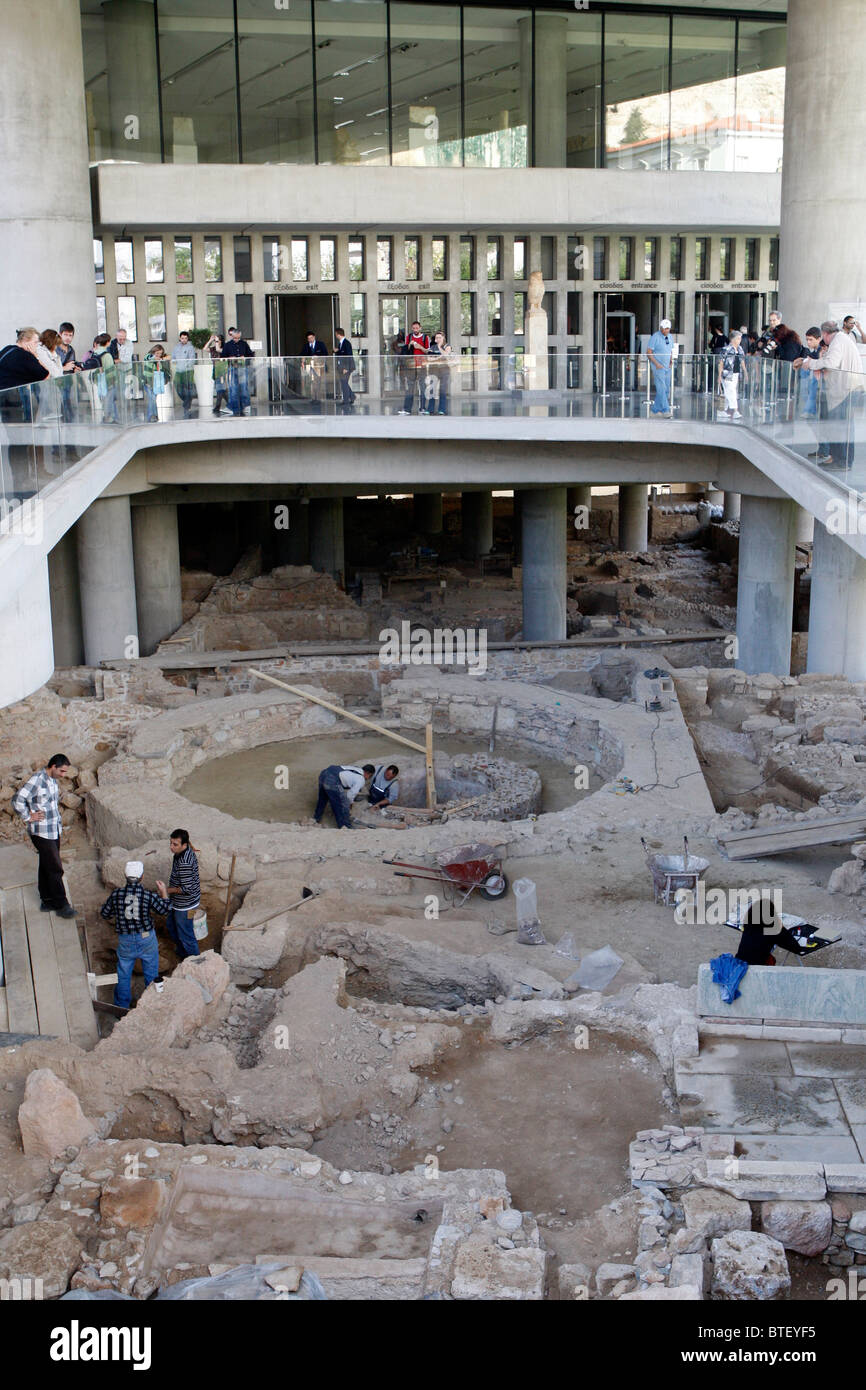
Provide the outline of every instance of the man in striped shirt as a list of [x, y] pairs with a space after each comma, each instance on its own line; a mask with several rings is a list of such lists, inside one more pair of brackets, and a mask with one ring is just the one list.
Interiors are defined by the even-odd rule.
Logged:
[[59, 801], [59, 780], [70, 776], [70, 759], [64, 754], [60, 753], [55, 755], [19, 789], [12, 800], [12, 808], [26, 825], [39, 860], [37, 881], [42, 911], [53, 911], [63, 918], [75, 917], [74, 909], [67, 900], [60, 851], [60, 840], [62, 825]]
[[166, 927], [181, 960], [191, 955], [198, 956], [200, 952], [193, 928], [193, 913], [200, 905], [200, 881], [197, 859], [186, 830], [179, 828], [171, 832], [170, 847], [174, 857], [167, 894], [171, 906], [166, 921]]

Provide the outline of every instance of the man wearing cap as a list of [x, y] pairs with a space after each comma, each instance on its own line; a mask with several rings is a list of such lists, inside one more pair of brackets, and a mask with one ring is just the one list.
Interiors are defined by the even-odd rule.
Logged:
[[651, 414], [670, 417], [672, 413], [670, 403], [671, 365], [673, 354], [673, 339], [670, 334], [671, 324], [670, 319], [663, 319], [657, 332], [652, 335], [647, 346], [647, 356], [651, 366], [655, 391], [655, 398], [651, 408]]
[[140, 861], [128, 861], [125, 867], [126, 885], [112, 892], [101, 909], [101, 916], [108, 921], [113, 918], [117, 938], [117, 983], [114, 993], [114, 1004], [120, 1008], [129, 1009], [131, 1005], [131, 977], [136, 959], [141, 959], [146, 987], [159, 979], [159, 958], [156, 930], [151, 918], [152, 911], [167, 917], [170, 907], [164, 883], [158, 882], [159, 895], [142, 887], [143, 865]]

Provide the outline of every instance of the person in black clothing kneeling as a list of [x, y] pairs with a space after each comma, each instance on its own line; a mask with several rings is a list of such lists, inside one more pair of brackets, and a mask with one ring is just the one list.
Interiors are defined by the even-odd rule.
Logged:
[[[751, 904], [743, 920], [741, 938], [736, 958], [750, 965], [775, 965], [776, 961], [772, 954], [772, 947], [781, 941], [784, 930], [773, 900], [762, 897], [759, 901]], [[768, 934], [773, 928], [777, 928], [775, 936]]]

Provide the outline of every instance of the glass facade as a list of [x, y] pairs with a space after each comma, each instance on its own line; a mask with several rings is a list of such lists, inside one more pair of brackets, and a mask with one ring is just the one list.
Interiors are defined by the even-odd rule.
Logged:
[[781, 166], [785, 75], [785, 27], [783, 16], [719, 18], [690, 10], [596, 4], [577, 11], [572, 0], [558, 0], [543, 6], [452, 4], [423, 0], [81, 0], [90, 159], [195, 163], [369, 164], [420, 167], [549, 167], [777, 171]]

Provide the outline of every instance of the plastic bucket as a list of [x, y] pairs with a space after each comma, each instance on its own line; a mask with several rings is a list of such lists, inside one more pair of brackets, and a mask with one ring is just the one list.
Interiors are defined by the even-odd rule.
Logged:
[[206, 938], [208, 934], [207, 914], [204, 909], [197, 909], [193, 915], [193, 929], [196, 940], [200, 941]]

